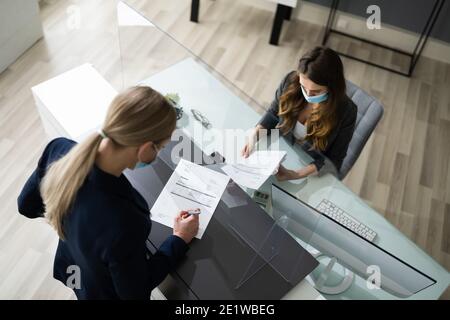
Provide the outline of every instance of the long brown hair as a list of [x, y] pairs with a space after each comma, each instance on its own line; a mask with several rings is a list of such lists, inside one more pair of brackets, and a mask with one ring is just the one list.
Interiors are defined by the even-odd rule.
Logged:
[[283, 134], [287, 134], [292, 129], [296, 122], [299, 114], [307, 104], [307, 103], [301, 91], [301, 87], [299, 81], [299, 75], [303, 74], [316, 84], [328, 87], [328, 97], [327, 101], [321, 103], [313, 109], [307, 123], [307, 133], [305, 140], [311, 141], [314, 149], [324, 151], [327, 145], [327, 138], [336, 124], [337, 119], [336, 112], [337, 106], [345, 97], [345, 92], [346, 88], [342, 62], [337, 53], [330, 48], [322, 47], [316, 47], [304, 55], [300, 59], [297, 72], [291, 74], [289, 78], [289, 84], [287, 88], [280, 98], [279, 107], [279, 114], [282, 118], [282, 122], [278, 127]]
[[[149, 141], [159, 143], [170, 137], [176, 125], [176, 111], [161, 94], [149, 87], [139, 86], [130, 88], [122, 93], [118, 94], [112, 102], [108, 110], [102, 130], [111, 141], [118, 147], [139, 146]], [[49, 222], [56, 230], [61, 239], [65, 238], [63, 224], [64, 218], [72, 206], [78, 192], [95, 163], [96, 155], [102, 139], [100, 133], [94, 133], [86, 139], [72, 148], [68, 153], [49, 167], [40, 187], [41, 194], [45, 205], [45, 215]]]

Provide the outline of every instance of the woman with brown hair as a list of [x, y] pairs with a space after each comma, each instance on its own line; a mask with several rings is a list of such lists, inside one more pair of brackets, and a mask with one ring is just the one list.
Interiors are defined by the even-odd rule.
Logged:
[[[169, 141], [176, 124], [176, 112], [163, 96], [149, 87], [140, 86], [131, 88], [116, 96], [109, 107], [103, 127], [79, 144], [64, 138], [58, 138], [50, 142], [45, 149], [36, 169], [26, 183], [18, 199], [19, 213], [31, 218], [45, 217], [57, 232], [60, 238], [54, 262], [54, 277], [73, 289], [79, 299], [149, 299], [151, 290], [157, 286], [185, 255], [187, 245], [198, 232], [198, 216], [182, 212], [175, 218], [173, 232], [154, 254], [149, 253], [145, 243], [152, 227], [147, 202], [132, 186], [122, 173], [126, 168], [135, 169], [148, 165], [156, 158], [158, 152]], [[79, 283], [69, 283], [75, 270], [79, 270]]]
[[297, 70], [289, 73], [282, 80], [275, 94], [275, 99], [252, 133], [248, 142], [242, 150], [242, 156], [247, 157], [251, 153], [262, 129], [279, 129], [283, 136], [291, 136], [293, 140], [301, 144], [304, 149], [311, 155], [314, 161], [305, 167], [295, 170], [289, 170], [280, 165], [277, 175], [278, 180], [291, 180], [303, 178], [318, 172], [323, 167], [326, 156], [334, 165], [339, 170], [346, 155], [349, 143], [352, 137], [357, 115], [357, 107], [346, 95], [346, 88], [342, 63], [337, 53], [331, 49], [323, 47], [316, 47], [301, 57]]

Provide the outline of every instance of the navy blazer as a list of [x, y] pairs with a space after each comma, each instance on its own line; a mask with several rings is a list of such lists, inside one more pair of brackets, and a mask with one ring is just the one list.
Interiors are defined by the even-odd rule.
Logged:
[[[78, 193], [73, 206], [64, 219], [63, 223], [66, 240], [59, 240], [54, 263], [54, 277], [67, 285], [75, 285], [73, 266], [78, 266], [80, 271], [80, 287], [73, 289], [79, 299], [149, 299], [151, 290], [161, 283], [167, 275], [185, 255], [188, 247], [182, 239], [176, 236], [169, 236], [153, 256], [148, 250], [145, 244], [151, 229], [148, 205], [141, 195], [135, 190], [123, 174], [119, 178], [109, 174], [94, 166]], [[43, 217], [44, 207], [40, 193], [39, 186], [48, 166], [54, 161], [66, 154], [76, 143], [70, 139], [58, 138], [49, 143], [45, 149], [36, 169], [28, 179], [18, 198], [18, 209], [20, 213], [30, 218]]]
[[[357, 117], [357, 107], [350, 98], [346, 97], [337, 107], [337, 113], [338, 119], [337, 123], [330, 133], [327, 140], [327, 145], [324, 151], [320, 152], [312, 149], [312, 145], [309, 141], [305, 141], [302, 145], [303, 149], [313, 158], [313, 163], [319, 171], [322, 168], [325, 162], [324, 156], [330, 160], [339, 172], [343, 161], [346, 156], [349, 144], [353, 135], [354, 130]], [[275, 93], [275, 96], [269, 108], [258, 123], [268, 130], [273, 129], [282, 122], [282, 118], [278, 115], [279, 109], [279, 102], [280, 98], [287, 89], [297, 71], [291, 71], [282, 80]], [[289, 132], [292, 144], [297, 142], [292, 134], [293, 126]]]

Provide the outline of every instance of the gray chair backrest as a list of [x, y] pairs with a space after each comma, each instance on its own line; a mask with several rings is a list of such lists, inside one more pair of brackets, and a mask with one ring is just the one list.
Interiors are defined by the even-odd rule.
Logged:
[[346, 82], [347, 90], [347, 95], [356, 105], [358, 109], [357, 120], [356, 119], [355, 129], [347, 151], [347, 154], [343, 161], [339, 174], [339, 179], [343, 180], [358, 158], [371, 134], [382, 117], [384, 111], [382, 106], [379, 101], [351, 82], [347, 80]]

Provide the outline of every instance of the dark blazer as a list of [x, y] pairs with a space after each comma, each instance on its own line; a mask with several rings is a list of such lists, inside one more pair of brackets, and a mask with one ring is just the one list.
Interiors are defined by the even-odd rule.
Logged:
[[[70, 266], [75, 265], [79, 267], [80, 273], [81, 287], [73, 289], [79, 299], [149, 299], [151, 290], [157, 286], [185, 255], [188, 247], [182, 239], [176, 236], [170, 236], [152, 256], [145, 244], [151, 229], [148, 204], [123, 175], [116, 177], [101, 170], [95, 165], [78, 193], [73, 206], [63, 221], [66, 241], [59, 241], [54, 262], [54, 277], [66, 285], [69, 277], [69, 285], [77, 283], [72, 281], [74, 273]], [[18, 198], [18, 211], [29, 218], [41, 217], [45, 210], [39, 190], [39, 186], [48, 166], [54, 161], [66, 154], [76, 143], [64, 138], [58, 138], [49, 143], [45, 149], [36, 169], [29, 178]]]
[[[316, 167], [319, 171], [324, 164], [325, 160], [324, 156], [330, 160], [339, 172], [343, 161], [347, 153], [348, 146], [353, 135], [355, 125], [357, 116], [357, 107], [350, 98], [346, 97], [345, 101], [338, 105], [337, 110], [338, 120], [337, 124], [332, 130], [328, 138], [327, 148], [321, 152], [311, 149], [311, 145], [307, 140], [302, 146], [305, 151], [315, 160], [312, 162]], [[291, 81], [292, 77], [296, 71], [292, 71], [284, 77], [276, 91], [274, 99], [269, 108], [258, 123], [267, 129], [273, 129], [282, 122], [282, 118], [278, 116], [279, 108], [279, 101], [281, 96], [287, 89]], [[289, 137], [294, 144], [295, 142], [292, 132], [294, 128], [290, 128]], [[300, 90], [299, 94], [302, 94]]]

